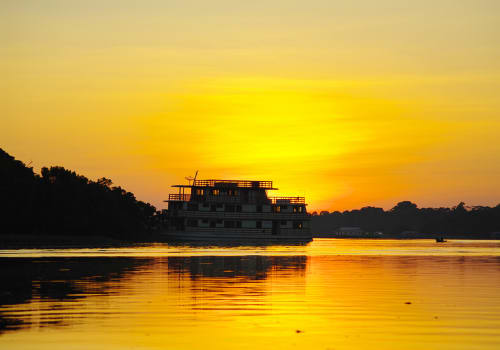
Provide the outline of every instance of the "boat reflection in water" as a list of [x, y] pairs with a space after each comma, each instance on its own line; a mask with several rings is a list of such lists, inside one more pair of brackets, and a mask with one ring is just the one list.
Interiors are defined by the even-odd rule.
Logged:
[[500, 242], [451, 241], [437, 248], [434, 240], [315, 240], [309, 245], [243, 247], [225, 246], [152, 245], [123, 248], [0, 251], [0, 285], [0, 349], [119, 349], [128, 348], [151, 349], [256, 349], [314, 348], [355, 349], [379, 348], [388, 349], [497, 349], [499, 340], [500, 315]]

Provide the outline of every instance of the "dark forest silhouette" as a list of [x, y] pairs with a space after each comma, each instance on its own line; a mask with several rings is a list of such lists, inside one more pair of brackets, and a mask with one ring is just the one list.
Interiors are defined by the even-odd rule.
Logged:
[[118, 186], [112, 186], [112, 180], [102, 177], [95, 182], [62, 167], [54, 166], [49, 168], [43, 167], [40, 174], [34, 173], [33, 169], [0, 149], [0, 192], [3, 204], [0, 234], [68, 235], [83, 236], [102, 235], [123, 238], [135, 238], [158, 227], [162, 215], [150, 204], [137, 200], [133, 194]]
[[[41, 168], [41, 174], [34, 173], [33, 169], [0, 149], [0, 194], [2, 201], [0, 234], [30, 234], [42, 236], [54, 235], [75, 236], [107, 236], [138, 240], [145, 239], [148, 233], [166, 229], [165, 217], [150, 204], [137, 200], [134, 195], [118, 186], [114, 186], [111, 180], [103, 177], [95, 181], [59, 166]], [[359, 227], [366, 232], [380, 232], [396, 235], [405, 234], [459, 235], [472, 238], [498, 238], [500, 230], [500, 204], [494, 207], [481, 206], [467, 207], [463, 202], [452, 208], [418, 208], [416, 204], [404, 200], [388, 211], [381, 208], [367, 207], [358, 210], [312, 213], [312, 233], [332, 233], [340, 227]]]
[[361, 209], [341, 212], [337, 211], [331, 212], [323, 211], [318, 214], [313, 212], [312, 223], [312, 233], [332, 233], [341, 227], [358, 227], [367, 233], [381, 232], [385, 234], [400, 235], [411, 237], [434, 235], [440, 235], [475, 238], [500, 238], [500, 204], [494, 207], [480, 206], [468, 207], [462, 202], [451, 208], [418, 208], [416, 204], [404, 200], [388, 211], [375, 207], [365, 207]]

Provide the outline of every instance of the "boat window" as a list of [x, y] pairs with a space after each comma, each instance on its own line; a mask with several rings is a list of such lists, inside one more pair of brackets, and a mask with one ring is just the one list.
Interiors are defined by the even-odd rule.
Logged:
[[223, 220], [221, 219], [217, 219], [216, 223], [217, 221], [217, 224], [222, 224], [223, 222]]
[[235, 210], [235, 209], [234, 205], [225, 205], [225, 211], [228, 212], [234, 212]]
[[281, 221], [281, 225], [287, 225], [287, 221]]
[[233, 228], [235, 226], [235, 222], [233, 221], [225, 221], [224, 223], [224, 227], [231, 228]]
[[297, 229], [302, 229], [303, 225], [301, 221], [294, 221], [294, 228]]
[[241, 228], [242, 224], [241, 225], [241, 221], [236, 221], [236, 226], [237, 228]]
[[222, 203], [218, 203], [216, 204], [217, 208], [223, 208], [223, 204]]
[[236, 211], [239, 212], [243, 211], [242, 210], [242, 206], [241, 205], [237, 205], [236, 207]]
[[262, 213], [262, 205], [258, 205], [257, 204], [256, 211], [260, 213], [261, 211]]
[[198, 225], [198, 221], [194, 219], [189, 219], [191, 220], [187, 220], [187, 226], [192, 227], [197, 227]]
[[204, 219], [203, 218], [202, 223], [207, 224], [209, 222], [208, 219]]
[[260, 228], [258, 229], [262, 228], [262, 222], [261, 221], [257, 221], [256, 224], [256, 228]]

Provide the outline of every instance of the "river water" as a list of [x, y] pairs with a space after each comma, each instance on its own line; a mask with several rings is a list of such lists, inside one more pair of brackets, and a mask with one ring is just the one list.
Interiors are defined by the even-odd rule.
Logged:
[[83, 249], [34, 249], [0, 250], [0, 349], [292, 349], [500, 349], [500, 241], [450, 241], [443, 243], [425, 240], [316, 239], [307, 245], [234, 246], [201, 246], [154, 244], [132, 246]]

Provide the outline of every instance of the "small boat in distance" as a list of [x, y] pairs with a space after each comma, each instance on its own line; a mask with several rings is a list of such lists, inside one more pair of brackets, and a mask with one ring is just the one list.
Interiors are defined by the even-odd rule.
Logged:
[[436, 242], [440, 243], [445, 242], [447, 241], [442, 237], [437, 237], [435, 238]]
[[309, 241], [313, 239], [310, 230], [310, 216], [306, 211], [305, 197], [269, 197], [267, 192], [278, 189], [273, 187], [272, 181], [222, 180], [215, 179], [199, 180], [195, 178], [188, 178], [189, 185], [172, 185], [180, 191], [175, 194], [170, 194], [168, 200], [168, 211], [169, 229], [164, 235], [173, 240], [207, 240], [215, 242], [221, 240], [262, 242], [271, 241]]

